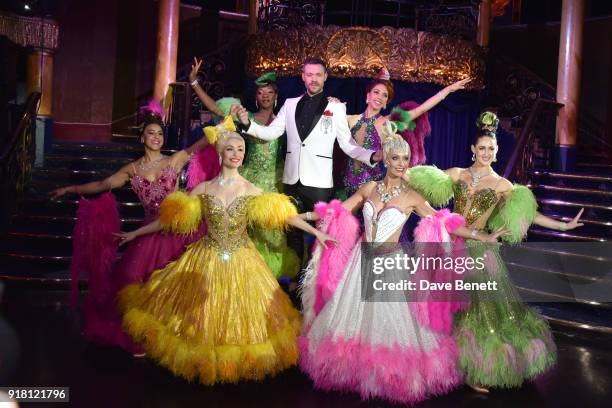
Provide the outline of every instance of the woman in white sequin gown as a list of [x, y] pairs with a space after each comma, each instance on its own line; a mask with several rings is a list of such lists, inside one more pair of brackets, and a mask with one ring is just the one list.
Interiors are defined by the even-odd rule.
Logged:
[[[303, 281], [304, 322], [300, 339], [300, 367], [312, 378], [317, 388], [359, 392], [363, 398], [381, 398], [396, 402], [412, 404], [433, 395], [443, 394], [462, 383], [462, 377], [457, 365], [457, 347], [450, 333], [426, 327], [406, 301], [382, 301], [366, 302], [362, 300], [361, 258], [361, 246], [359, 241], [346, 255], [342, 265], [334, 265], [323, 253], [324, 249], [317, 247]], [[402, 138], [394, 134], [386, 136], [383, 145], [384, 158], [387, 174], [383, 181], [366, 183], [344, 203], [334, 202], [316, 209], [317, 214], [303, 213], [304, 219], [323, 220], [321, 228], [342, 243], [342, 232], [333, 234], [327, 217], [331, 213], [346, 213], [345, 217], [353, 217], [349, 213], [362, 207], [365, 232], [363, 241], [380, 243], [397, 243], [404, 225], [412, 211], [430, 220], [440, 218], [419, 193], [409, 188], [402, 178], [410, 159], [410, 149]], [[468, 238], [470, 231], [461, 225], [464, 219], [445, 210], [444, 233], [448, 239], [448, 232]], [[476, 238], [485, 241], [495, 240], [500, 233], [492, 235], [481, 234]], [[351, 220], [343, 218], [336, 224], [346, 226]], [[321, 287], [327, 287], [328, 299], [324, 300], [326, 290]], [[351, 239], [345, 236], [344, 243]]]

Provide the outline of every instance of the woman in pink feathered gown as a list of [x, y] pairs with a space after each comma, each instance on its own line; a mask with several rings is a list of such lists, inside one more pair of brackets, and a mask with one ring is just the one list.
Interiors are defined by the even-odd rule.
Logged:
[[[415, 231], [416, 240], [449, 242], [449, 233], [469, 238], [471, 233], [463, 225], [463, 218], [446, 210], [437, 212], [401, 178], [410, 163], [410, 150], [407, 142], [400, 136], [389, 131], [387, 125], [382, 144], [387, 173], [383, 181], [366, 183], [356, 193], [343, 203], [336, 200], [329, 204], [319, 203], [313, 213], [303, 214], [304, 219], [320, 220], [318, 227], [341, 243], [335, 248], [316, 247], [303, 282], [304, 323], [299, 341], [301, 367], [312, 379], [316, 387], [324, 389], [357, 392], [365, 399], [379, 398], [401, 403], [415, 403], [431, 396], [445, 393], [462, 383], [462, 376], [458, 368], [457, 347], [451, 333], [453, 312], [459, 310], [460, 302], [412, 303], [405, 298], [379, 301], [364, 300], [362, 291], [366, 288], [361, 272], [369, 270], [367, 266], [362, 269], [362, 241], [378, 247], [383, 243], [397, 245], [403, 226], [413, 211], [423, 218]], [[362, 208], [365, 232], [362, 240], [357, 239], [359, 224], [350, 212]], [[485, 241], [496, 240], [496, 235], [481, 234], [475, 238]]]
[[[203, 230], [191, 237], [160, 232], [139, 237], [130, 242], [119, 261], [115, 262], [117, 251], [117, 235], [123, 238], [131, 233], [119, 234], [120, 221], [114, 194], [107, 192], [93, 201], [82, 198], [79, 203], [73, 241], [73, 254], [71, 266], [72, 288], [72, 301], [76, 301], [79, 276], [82, 272], [88, 274], [88, 293], [84, 306], [84, 333], [87, 338], [99, 344], [118, 346], [136, 355], [141, 353], [140, 347], [132, 342], [122, 329], [121, 324], [122, 319], [116, 306], [116, 293], [128, 284], [145, 282], [154, 270], [159, 269], [182, 254], [186, 246], [201, 236]], [[54, 190], [51, 195], [54, 200], [69, 192], [81, 195], [98, 193], [118, 188], [129, 182], [132, 189], [137, 195], [144, 209], [143, 226], [158, 218], [159, 205], [168, 194], [176, 190], [180, 171], [190, 158], [191, 152], [207, 145], [204, 138], [186, 150], [182, 150], [168, 156], [161, 153], [164, 137], [164, 124], [161, 118], [162, 110], [151, 103], [143, 124], [141, 138], [145, 151], [142, 157], [126, 165], [105, 180], [79, 185], [71, 185]], [[201, 166], [197, 169], [200, 179], [212, 179], [216, 174], [204, 174]], [[189, 168], [197, 167], [195, 155]]]

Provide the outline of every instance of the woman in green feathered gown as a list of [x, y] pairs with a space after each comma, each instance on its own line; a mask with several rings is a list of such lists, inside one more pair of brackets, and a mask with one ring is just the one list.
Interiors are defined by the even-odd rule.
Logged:
[[[249, 181], [265, 192], [282, 192], [282, 176], [284, 168], [281, 139], [270, 141], [264, 141], [246, 135], [247, 153], [239, 173]], [[254, 227], [249, 235], [275, 277], [286, 276], [294, 278], [299, 270], [300, 266], [300, 260], [292, 249], [287, 246], [285, 234], [279, 230], [266, 230]], [[256, 105], [259, 111], [249, 114], [250, 119], [261, 125], [268, 125], [275, 118], [274, 111], [278, 94], [278, 89], [276, 83], [276, 74], [269, 72], [256, 79]], [[207, 109], [222, 118], [228, 115], [232, 105], [241, 105], [240, 99], [225, 97], [215, 101], [198, 85], [196, 78], [202, 61], [195, 59], [189, 77], [194, 91]]]
[[[497, 281], [497, 291], [470, 291], [470, 307], [456, 315], [454, 332], [460, 351], [460, 366], [464, 370], [467, 384], [479, 392], [488, 392], [488, 387], [518, 387], [527, 379], [531, 379], [549, 369], [556, 362], [556, 348], [548, 325], [540, 315], [521, 301], [510, 279], [498, 246], [485, 244], [469, 239], [464, 245], [469, 254], [473, 258], [485, 256], [485, 268], [474, 271], [465, 278], [471, 282]], [[443, 171], [431, 166], [419, 166], [410, 170], [406, 176], [412, 187], [421, 192], [432, 205], [443, 206], [454, 197], [454, 211], [466, 218], [466, 225], [475, 231], [507, 229], [507, 234], [501, 239], [510, 243], [520, 243], [532, 223], [554, 230], [569, 230], [582, 225], [579, 221], [582, 211], [570, 222], [566, 223], [557, 221], [538, 213], [535, 197], [527, 187], [513, 184], [493, 171], [491, 165], [495, 160], [498, 149], [495, 134], [499, 121], [495, 114], [485, 111], [477, 121], [478, 133], [471, 147], [474, 164], [468, 168], [453, 168]]]

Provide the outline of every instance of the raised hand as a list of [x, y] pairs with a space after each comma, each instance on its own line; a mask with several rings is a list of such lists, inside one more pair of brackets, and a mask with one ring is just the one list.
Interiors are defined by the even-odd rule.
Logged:
[[473, 80], [471, 79], [473, 78], [466, 78], [449, 85], [448, 88], [449, 92], [454, 92], [458, 90], [464, 89], [466, 84]]
[[194, 63], [191, 68], [191, 70], [189, 74], [189, 81], [192, 82], [197, 79], [197, 73], [203, 61], [202, 59], [198, 60], [195, 56], [194, 59]]
[[233, 105], [230, 110], [231, 115], [236, 115], [238, 119], [241, 124], [247, 126], [250, 122], [248, 113], [247, 109], [240, 105]]
[[566, 223], [565, 224], [565, 228], [561, 228], [564, 230], [571, 230], [584, 225], [584, 224], [579, 222], [580, 219], [584, 211], [583, 207], [578, 213], [570, 222]]

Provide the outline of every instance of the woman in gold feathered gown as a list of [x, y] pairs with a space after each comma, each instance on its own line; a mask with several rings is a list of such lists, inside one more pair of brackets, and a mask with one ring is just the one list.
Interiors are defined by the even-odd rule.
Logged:
[[122, 235], [125, 243], [137, 236], [163, 228], [168, 231], [186, 233], [196, 230], [202, 219], [206, 221], [209, 234], [188, 247], [182, 256], [162, 269], [155, 271], [146, 284], [129, 286], [120, 293], [120, 301], [124, 315], [123, 324], [125, 329], [144, 349], [149, 357], [188, 380], [198, 380], [204, 384], [258, 380], [296, 364], [298, 356], [296, 340], [300, 329], [301, 319], [247, 235], [247, 227], [254, 224], [266, 228], [282, 228], [292, 225], [315, 235], [323, 244], [332, 238], [318, 231], [297, 216], [296, 210], [287, 196], [276, 193], [264, 193], [238, 174], [244, 156], [245, 142], [236, 132], [223, 130], [234, 125], [227, 120], [215, 128], [207, 129], [207, 134], [222, 158], [222, 172], [217, 178], [199, 185], [188, 195], [181, 192], [173, 193], [161, 204], [159, 220], [136, 231]]

